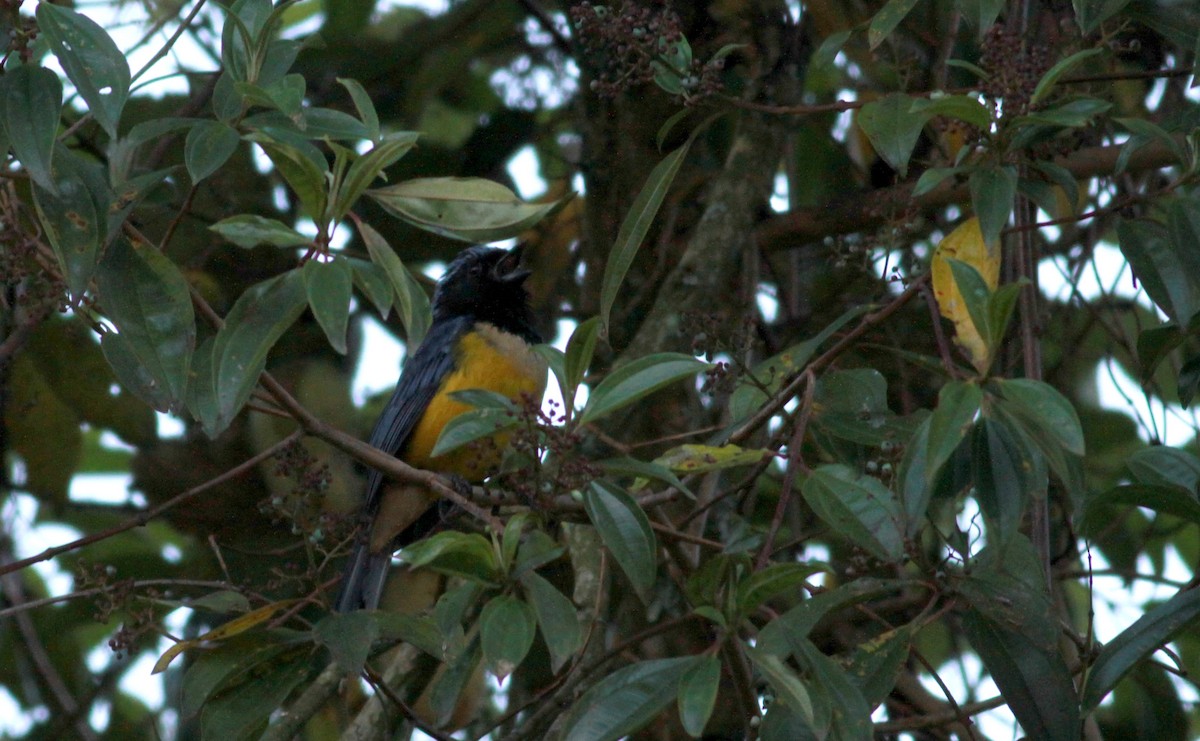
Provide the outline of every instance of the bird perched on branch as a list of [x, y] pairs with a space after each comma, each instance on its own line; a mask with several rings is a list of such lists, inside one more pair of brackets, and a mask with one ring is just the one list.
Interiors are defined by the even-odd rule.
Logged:
[[[459, 390], [484, 389], [518, 400], [524, 393], [540, 400], [545, 389], [547, 365], [532, 347], [542, 340], [534, 327], [528, 294], [523, 284], [531, 272], [521, 267], [521, 246], [508, 251], [476, 245], [463, 251], [452, 261], [433, 295], [432, 323], [422, 344], [409, 358], [395, 390], [371, 433], [370, 444], [394, 455], [414, 467], [452, 475], [473, 483], [483, 480], [499, 462], [499, 454], [485, 455], [464, 447], [436, 457], [430, 455], [446, 423], [471, 407], [450, 395]], [[341, 612], [378, 607], [393, 552], [427, 535], [440, 520], [437, 496], [420, 485], [386, 481], [381, 473], [373, 469], [369, 475], [359, 538], [345, 571], [336, 609]]]

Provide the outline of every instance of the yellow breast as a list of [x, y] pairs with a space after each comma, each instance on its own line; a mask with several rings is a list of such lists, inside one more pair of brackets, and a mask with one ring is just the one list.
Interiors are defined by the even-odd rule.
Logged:
[[448, 396], [455, 391], [481, 389], [498, 393], [519, 402], [524, 393], [540, 401], [546, 387], [547, 367], [545, 361], [520, 337], [499, 330], [491, 324], [481, 322], [461, 338], [456, 349], [455, 368], [447, 377], [417, 425], [400, 457], [414, 467], [460, 475], [472, 482], [482, 480], [496, 465], [508, 435], [498, 435], [494, 437], [495, 448], [489, 453], [478, 446], [466, 446], [433, 459], [430, 454], [442, 430], [449, 421], [472, 407]]

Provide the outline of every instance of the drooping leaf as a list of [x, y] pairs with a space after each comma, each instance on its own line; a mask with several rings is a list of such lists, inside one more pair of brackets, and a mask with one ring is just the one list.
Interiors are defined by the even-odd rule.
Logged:
[[700, 661], [699, 657], [689, 656], [643, 661], [619, 669], [593, 685], [573, 706], [565, 726], [565, 741], [614, 741], [641, 728], [660, 712], [677, 696], [679, 683], [686, 672]]
[[820, 620], [832, 612], [900, 589], [903, 583], [895, 581], [886, 581], [864, 577], [822, 592], [794, 607], [770, 622], [760, 631], [757, 647], [769, 654], [786, 656], [790, 651], [790, 640], [807, 637]]
[[533, 608], [544, 640], [550, 653], [552, 672], [557, 673], [580, 647], [583, 639], [583, 632], [574, 606], [571, 601], [549, 582], [531, 569], [521, 575], [520, 580], [530, 604]]
[[193, 183], [198, 183], [218, 170], [232, 156], [241, 140], [237, 131], [229, 125], [219, 121], [201, 121], [190, 129], [185, 141], [185, 164]]
[[775, 563], [755, 572], [737, 584], [736, 604], [742, 614], [749, 614], [764, 602], [781, 596], [796, 601], [805, 593], [803, 586], [807, 578], [813, 574], [824, 570], [824, 566], [799, 563]]
[[316, 642], [325, 646], [343, 672], [352, 675], [360, 673], [374, 643], [379, 636], [379, 626], [373, 616], [364, 611], [357, 611], [348, 613], [330, 613], [320, 620], [313, 628], [313, 636]]
[[[935, 251], [931, 264], [933, 291], [941, 314], [955, 323], [955, 341], [966, 351], [978, 371], [984, 373], [990, 364], [994, 339], [985, 318], [988, 297], [998, 284], [1001, 253], [998, 243], [985, 244], [978, 218], [972, 217], [964, 222], [941, 241]], [[974, 280], [970, 273], [953, 267], [956, 260], [975, 270], [979, 280]]]
[[579, 423], [584, 424], [601, 418], [640, 399], [669, 384], [696, 374], [709, 367], [706, 363], [691, 356], [678, 353], [658, 353], [635, 359], [611, 372], [592, 390], [587, 403], [579, 418]]
[[[126, 386], [160, 411], [178, 411], [184, 406], [196, 337], [194, 315], [187, 281], [174, 263], [151, 245], [119, 239], [110, 246], [98, 268], [96, 278], [101, 306], [119, 332], [119, 339], [106, 335], [103, 349], [118, 378], [133, 384]], [[133, 366], [128, 362], [131, 356], [137, 363]]]
[[649, 602], [649, 595], [657, 576], [657, 542], [648, 518], [630, 495], [614, 485], [603, 480], [595, 480], [589, 485], [584, 494], [584, 505], [589, 518], [597, 530], [604, 544], [609, 550], [644, 602]]
[[868, 26], [868, 39], [869, 47], [873, 50], [884, 41], [915, 6], [918, 0], [889, 0], [875, 15], [871, 20]]
[[52, 192], [56, 191], [56, 183], [50, 171], [62, 104], [62, 85], [57, 75], [47, 69], [30, 65], [24, 65], [6, 72], [0, 85], [2, 99], [3, 123], [6, 137], [16, 156], [33, 181], [43, 188]]
[[1017, 191], [1017, 176], [1015, 168], [1007, 166], [981, 167], [971, 172], [968, 182], [972, 203], [985, 244], [997, 244], [1001, 231], [1008, 221]]
[[705, 656], [686, 671], [680, 679], [677, 697], [680, 719], [684, 729], [691, 737], [701, 736], [714, 708], [719, 686], [721, 671], [721, 661], [714, 655]]
[[487, 539], [476, 533], [466, 533], [454, 531], [445, 531], [407, 546], [401, 551], [401, 557], [414, 568], [425, 567], [444, 573], [462, 577], [483, 584], [493, 584], [501, 572], [496, 556], [495, 550]]
[[264, 244], [279, 247], [290, 247], [310, 244], [313, 240], [278, 220], [251, 214], [240, 214], [221, 220], [208, 228], [240, 247], [249, 249]]
[[565, 380], [567, 385], [562, 395], [569, 410], [572, 406], [574, 392], [582, 381], [591, 363], [599, 333], [600, 325], [599, 317], [591, 317], [578, 325], [568, 341], [564, 359]]
[[307, 304], [302, 273], [298, 270], [292, 270], [248, 288], [234, 304], [214, 342], [212, 368], [217, 417], [212, 426], [206, 430], [213, 437], [228, 426], [249, 397], [266, 365], [267, 355], [273, 345], [300, 315]]
[[1031, 105], [1039, 102], [1051, 91], [1061, 78], [1085, 60], [1103, 53], [1105, 49], [1098, 47], [1080, 50], [1053, 65], [1040, 79], [1031, 97]]
[[87, 102], [91, 113], [110, 137], [115, 138], [121, 113], [129, 94], [131, 75], [126, 58], [101, 25], [77, 11], [50, 3], [39, 3], [36, 12], [39, 29], [80, 95]]
[[803, 680], [786, 664], [778, 656], [748, 645], [744, 648], [754, 665], [759, 669], [775, 691], [776, 701], [784, 703], [800, 714], [810, 726], [818, 726], [815, 716], [813, 699]]
[[620, 287], [665, 197], [687, 154], [694, 136], [694, 133], [684, 144], [664, 157], [650, 173], [622, 222], [616, 238], [607, 259], [600, 297], [600, 321], [604, 334], [608, 332], [609, 316]]
[[501, 683], [521, 664], [533, 643], [536, 632], [536, 617], [531, 607], [520, 599], [506, 595], [500, 595], [490, 600], [483, 608], [480, 619], [481, 644], [485, 665]]
[[484, 408], [470, 410], [457, 415], [444, 426], [430, 455], [440, 456], [467, 444], [493, 435], [498, 432], [515, 426], [520, 422], [520, 418], [509, 410], [505, 409]]
[[[340, 219], [350, 210], [375, 179], [383, 177], [386, 169], [407, 154], [416, 144], [419, 134], [415, 132], [396, 132], [379, 141], [372, 149], [359, 156], [350, 164], [343, 182], [337, 194], [337, 198], [331, 216], [335, 219]], [[376, 121], [376, 133], [379, 125]]]
[[378, 141], [380, 137], [380, 123], [373, 102], [361, 83], [352, 78], [337, 78], [337, 82], [346, 88], [365, 127], [372, 141]]
[[346, 341], [353, 279], [350, 266], [344, 258], [336, 257], [329, 262], [307, 261], [302, 270], [304, 284], [309, 306], [333, 348], [340, 354], [345, 354], [347, 350]]
[[310, 660], [303, 655], [286, 662], [268, 664], [262, 674], [242, 675], [245, 680], [225, 689], [209, 700], [201, 713], [201, 741], [227, 741], [257, 737], [273, 711], [284, 704], [289, 695], [310, 676]]
[[107, 215], [111, 200], [111, 193], [101, 175], [97, 180], [99, 166], [60, 146], [56, 152], [50, 175], [54, 188], [46, 189], [35, 181], [33, 187], [34, 203], [42, 226], [51, 244], [70, 292], [75, 299], [82, 298], [96, 269], [99, 252], [107, 236]]
[[898, 561], [903, 553], [903, 516], [899, 503], [891, 492], [876, 478], [858, 474], [847, 466], [840, 464], [829, 464], [816, 468], [802, 486], [802, 492], [805, 500], [817, 515], [837, 532], [881, 560], [889, 562]]
[[[907, 174], [908, 163], [927, 118], [922, 114], [912, 112], [913, 99], [905, 94], [893, 93], [879, 100], [869, 102], [860, 109], [856, 119], [859, 127], [866, 135], [877, 153], [904, 178]], [[911, 6], [911, 0], [890, 0], [888, 8], [899, 3], [907, 3]]]
[[913, 100], [912, 112], [922, 114], [926, 116], [942, 116], [959, 120], [980, 128], [986, 129], [991, 124], [991, 114], [988, 108], [977, 99], [968, 95], [945, 95], [938, 97]]
[[1030, 428], [1038, 430], [1041, 434], [1034, 439], [1042, 437], [1051, 440], [1067, 453], [1082, 456], [1085, 452], [1085, 443], [1081, 422], [1071, 402], [1052, 386], [1044, 382], [1031, 379], [1017, 378], [1013, 379], [998, 379], [997, 383], [1006, 403], [1006, 408], [1020, 418], [1028, 422]]
[[391, 310], [394, 294], [391, 283], [385, 271], [380, 267], [372, 262], [356, 258], [346, 258], [352, 269], [353, 273], [354, 284], [359, 290], [371, 303], [379, 313], [382, 319], [386, 319]]
[[566, 204], [570, 197], [543, 204], [526, 204], [504, 186], [492, 181], [479, 178], [444, 177], [440, 178], [417, 178], [366, 192], [390, 213], [415, 226], [436, 234], [473, 243], [494, 241], [515, 237]]
[[391, 247], [375, 229], [364, 222], [358, 221], [357, 226], [374, 264], [383, 270], [391, 284], [395, 298], [394, 302], [407, 333], [408, 351], [413, 353], [423, 339], [431, 321], [431, 317], [428, 298]]
[[1158, 307], [1181, 326], [1187, 326], [1200, 308], [1200, 287], [1187, 269], [1188, 263], [1180, 254], [1180, 247], [1174, 244], [1166, 229], [1157, 223], [1145, 220], [1121, 220], [1117, 229], [1120, 249], [1132, 268], [1140, 284]]
[[929, 423], [925, 463], [926, 482], [932, 482], [941, 468], [968, 433], [980, 409], [983, 397], [980, 388], [975, 384], [953, 380], [944, 386], [939, 393], [939, 400]]
[[1200, 590], [1190, 589], [1178, 593], [1166, 602], [1151, 609], [1143, 615], [1133, 624], [1104, 646], [1091, 668], [1081, 699], [1083, 712], [1087, 713], [1094, 709], [1115, 686], [1120, 679], [1139, 662], [1147, 658], [1200, 616]]
[[1059, 654], [1033, 642], [1025, 632], [1005, 625], [991, 618], [985, 610], [972, 608], [963, 615], [963, 627], [969, 641], [979, 655], [1024, 730], [1030, 737], [1055, 741], [1067, 741], [1079, 738], [1079, 704], [1069, 670]]

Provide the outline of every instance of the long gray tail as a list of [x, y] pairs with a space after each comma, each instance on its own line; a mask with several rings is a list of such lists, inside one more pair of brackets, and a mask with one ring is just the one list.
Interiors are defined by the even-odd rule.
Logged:
[[374, 610], [378, 607], [390, 566], [392, 552], [371, 553], [366, 539], [361, 539], [347, 563], [343, 576], [341, 590], [335, 604], [335, 611], [344, 613], [362, 609]]

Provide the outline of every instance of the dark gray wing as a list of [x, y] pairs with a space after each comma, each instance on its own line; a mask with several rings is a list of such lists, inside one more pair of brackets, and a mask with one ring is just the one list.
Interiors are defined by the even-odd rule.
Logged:
[[[434, 323], [416, 352], [406, 361], [402, 374], [390, 400], [378, 419], [369, 439], [371, 445], [395, 456], [401, 451], [445, 378], [454, 369], [454, 349], [459, 339], [472, 325], [472, 320], [464, 316], [450, 320]], [[384, 478], [378, 470], [370, 469], [364, 505], [366, 511], [373, 514], [379, 505], [379, 493]]]

